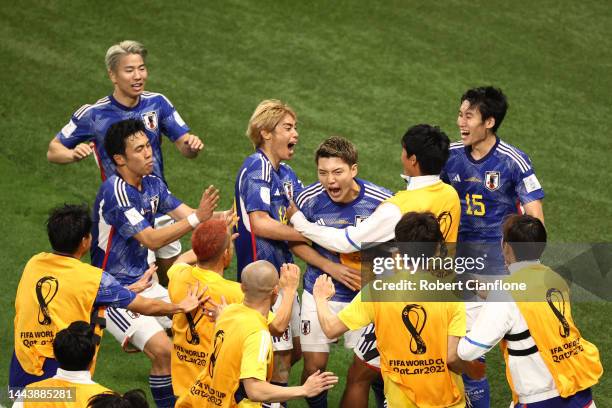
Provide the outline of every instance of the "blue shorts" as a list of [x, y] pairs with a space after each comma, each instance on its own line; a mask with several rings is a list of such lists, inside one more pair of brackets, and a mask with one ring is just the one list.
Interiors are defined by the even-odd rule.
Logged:
[[520, 403], [514, 406], [517, 408], [588, 408], [593, 401], [591, 389], [589, 388], [577, 393], [567, 398], [557, 397], [533, 403], [524, 404]]
[[35, 376], [24, 371], [14, 352], [13, 353], [10, 365], [9, 378], [9, 388], [23, 388], [32, 383], [53, 377], [56, 373], [59, 367], [59, 363], [54, 359], [46, 358], [43, 367], [43, 374], [40, 376]]

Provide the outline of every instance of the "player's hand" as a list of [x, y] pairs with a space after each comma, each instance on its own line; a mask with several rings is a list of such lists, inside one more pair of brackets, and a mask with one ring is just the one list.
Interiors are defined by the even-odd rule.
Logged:
[[135, 293], [139, 293], [147, 289], [152, 286], [153, 282], [152, 278], [153, 274], [157, 271], [157, 266], [153, 263], [144, 273], [141, 278], [137, 281], [126, 287], [126, 288]]
[[322, 372], [318, 370], [310, 376], [309, 376], [303, 385], [304, 392], [306, 397], [313, 397], [319, 394], [324, 391], [331, 389], [338, 381], [338, 377], [331, 372]]
[[188, 313], [194, 310], [209, 301], [209, 297], [204, 297], [204, 293], [207, 291], [208, 287], [204, 285], [200, 290], [200, 282], [198, 281], [195, 286], [189, 285], [186, 297], [179, 303], [177, 305], [179, 309], [179, 312]]
[[356, 291], [361, 289], [361, 272], [340, 263], [331, 262], [324, 268], [324, 272], [330, 275], [332, 278], [341, 283], [350, 289]]
[[198, 153], [200, 151], [204, 148], [204, 144], [198, 136], [188, 133], [183, 143], [187, 148], [190, 151], [194, 153]]
[[94, 144], [91, 142], [87, 143], [83, 143], [79, 144], [73, 149], [72, 150], [72, 156], [74, 161], [76, 162], [81, 160], [89, 156], [93, 153]]
[[284, 263], [280, 269], [280, 275], [279, 286], [283, 291], [288, 292], [296, 292], [299, 285], [300, 269], [297, 265], [290, 263]]
[[131, 343], [131, 336], [126, 336], [122, 342], [121, 345], [122, 350], [127, 353], [136, 353], [140, 352], [140, 349], [139, 349]]
[[217, 304], [217, 303], [212, 300], [212, 298], [208, 298], [203, 309], [205, 315], [211, 322], [215, 322], [223, 311], [228, 305], [224, 296], [221, 296], [221, 302]]
[[330, 300], [334, 296], [335, 292], [335, 287], [331, 277], [325, 274], [319, 276], [315, 282], [313, 289], [313, 296], [315, 300], [320, 299]]
[[211, 185], [203, 193], [196, 214], [200, 222], [204, 222], [208, 220], [212, 217], [220, 199], [219, 192], [215, 187]]
[[289, 206], [286, 210], [286, 219], [290, 221], [293, 215], [298, 212], [300, 211], [293, 200], [290, 200], [289, 205]]

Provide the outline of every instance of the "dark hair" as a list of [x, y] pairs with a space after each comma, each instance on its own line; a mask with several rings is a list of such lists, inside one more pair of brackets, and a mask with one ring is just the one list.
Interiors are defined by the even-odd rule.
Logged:
[[74, 321], [66, 328], [57, 333], [53, 342], [53, 348], [55, 359], [58, 361], [60, 368], [70, 371], [80, 371], [87, 370], [95, 354], [97, 344], [94, 338], [94, 333], [90, 324], [84, 321]]
[[470, 108], [477, 109], [480, 113], [483, 121], [491, 117], [495, 118], [495, 123], [491, 130], [494, 134], [501, 125], [508, 109], [508, 105], [506, 97], [500, 89], [490, 86], [486, 87], [479, 87], [470, 89], [463, 94], [461, 98], [461, 103], [467, 100], [470, 104]]
[[144, 392], [139, 389], [135, 389], [126, 392], [123, 396], [116, 392], [112, 391], [99, 394], [93, 396], [89, 399], [87, 407], [90, 408], [149, 408], [149, 406]]
[[317, 165], [320, 158], [339, 158], [350, 166], [355, 165], [358, 161], [358, 151], [354, 144], [342, 137], [338, 136], [332, 136], [321, 143], [315, 152], [315, 162]]
[[546, 230], [543, 224], [538, 218], [528, 215], [523, 215], [515, 214], [508, 217], [503, 224], [503, 241], [511, 247], [515, 255], [516, 261], [535, 260], [539, 259], [544, 251], [547, 240], [547, 235]]
[[79, 205], [69, 204], [65, 204], [51, 210], [48, 218], [46, 224], [49, 241], [54, 251], [67, 254], [72, 254], [76, 252], [83, 238], [87, 237], [91, 230], [92, 226], [92, 222], [89, 209], [85, 204]]
[[402, 216], [395, 228], [395, 240], [404, 243], [415, 243], [408, 246], [410, 255], [415, 256], [419, 256], [422, 254], [427, 257], [431, 257], [435, 256], [439, 245], [443, 245], [444, 241], [437, 218], [431, 212], [408, 212]]
[[449, 151], [450, 141], [447, 135], [438, 127], [425, 124], [419, 124], [408, 129], [402, 139], [402, 145], [408, 157], [415, 155], [422, 175], [439, 175], [449, 156]]
[[132, 119], [120, 121], [115, 123], [109, 127], [106, 133], [104, 141], [104, 147], [108, 155], [116, 165], [116, 163], [113, 156], [117, 154], [125, 155], [126, 144], [125, 140], [129, 137], [138, 133], [138, 132], [142, 132], [146, 134], [144, 125], [142, 120]]

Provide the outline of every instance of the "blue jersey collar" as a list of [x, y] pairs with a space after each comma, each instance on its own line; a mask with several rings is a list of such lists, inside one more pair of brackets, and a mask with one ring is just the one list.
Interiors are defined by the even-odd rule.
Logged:
[[490, 150], [485, 156], [478, 160], [474, 159], [472, 155], [471, 154], [471, 150], [472, 152], [471, 146], [465, 146], [464, 149], [466, 155], [469, 161], [473, 163], [478, 164], [485, 162], [487, 160], [493, 155], [497, 148], [500, 142], [500, 138], [496, 135], [496, 141], [494, 145]]
[[142, 102], [142, 98], [139, 96], [138, 104], [133, 107], [128, 107], [122, 104], [115, 99], [112, 94], [110, 95], [109, 96], [109, 100], [110, 100], [112, 104], [121, 109], [127, 111], [137, 110], [140, 106]]

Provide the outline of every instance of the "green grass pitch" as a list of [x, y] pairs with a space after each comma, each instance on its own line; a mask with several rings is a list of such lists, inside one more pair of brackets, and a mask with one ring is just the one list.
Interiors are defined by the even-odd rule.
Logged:
[[[169, 143], [165, 143], [166, 176], [175, 195], [194, 205], [204, 187], [213, 183], [221, 189], [223, 208], [231, 205], [235, 174], [245, 156], [253, 150], [243, 132], [252, 110], [263, 98], [280, 98], [290, 103], [298, 112], [300, 139], [297, 154], [291, 164], [305, 184], [316, 180], [312, 151], [323, 138], [335, 134], [348, 136], [360, 149], [360, 176], [394, 190], [402, 188], [399, 139], [408, 126], [418, 123], [438, 123], [454, 140], [459, 137], [454, 123], [461, 93], [470, 86], [490, 83], [502, 88], [509, 97], [510, 109], [499, 135], [529, 153], [547, 195], [544, 204], [547, 225], [552, 242], [610, 242], [612, 238], [612, 199], [609, 158], [612, 146], [609, 130], [612, 51], [610, 6], [601, 0], [504, 2], [466, 1], [420, 2], [395, 0], [314, 2], [268, 1], [184, 2], [80, 2], [28, 0], [14, 3], [4, 2], [0, 10], [0, 117], [3, 125], [0, 149], [1, 192], [0, 275], [4, 284], [0, 300], [0, 386], [5, 387], [12, 344], [13, 303], [16, 286], [25, 262], [34, 254], [49, 249], [43, 223], [50, 207], [66, 202], [93, 202], [99, 183], [93, 158], [71, 166], [51, 165], [45, 159], [47, 144], [78, 107], [108, 94], [112, 88], [105, 74], [103, 55], [110, 45], [124, 39], [138, 39], [150, 49], [148, 90], [165, 93], [207, 147], [197, 160], [185, 161]], [[110, 337], [106, 335], [95, 380], [118, 391], [139, 387], [148, 391], [147, 374], [149, 365], [144, 355], [124, 355]], [[585, 337], [598, 345], [605, 369], [612, 368], [612, 332], [606, 320], [612, 310], [609, 304], [576, 304], [574, 316]], [[488, 357], [493, 407], [507, 407], [510, 398], [498, 349]], [[598, 407], [612, 406], [612, 381], [606, 372], [594, 391]], [[336, 347], [329, 368], [344, 377], [350, 355]], [[329, 393], [330, 406], [337, 406], [343, 387], [342, 383]], [[297, 384], [301, 365], [292, 372], [292, 384]], [[0, 404], [8, 404], [4, 391]]]

